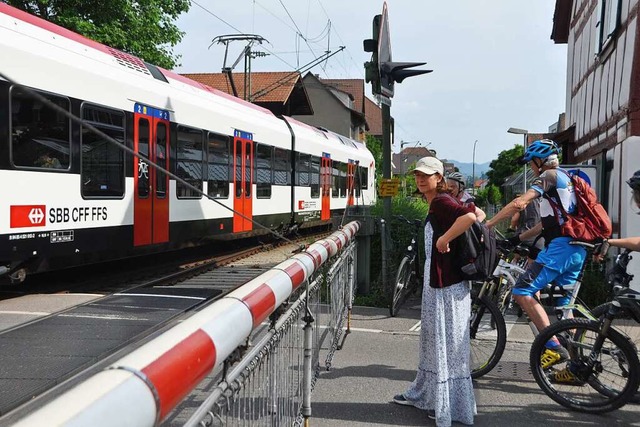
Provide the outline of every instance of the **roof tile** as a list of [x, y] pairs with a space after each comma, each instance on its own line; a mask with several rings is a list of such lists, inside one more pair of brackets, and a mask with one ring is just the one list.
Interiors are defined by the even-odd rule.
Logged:
[[[299, 73], [295, 72], [251, 72], [251, 91], [253, 95], [252, 101], [267, 102], [277, 102], [286, 103], [289, 98], [294, 87], [301, 77]], [[189, 73], [181, 75], [207, 85], [229, 94], [233, 94], [231, 85], [226, 74], [222, 73]], [[244, 84], [244, 73], [232, 73], [234, 83], [238, 93], [238, 97], [243, 98], [245, 93]]]

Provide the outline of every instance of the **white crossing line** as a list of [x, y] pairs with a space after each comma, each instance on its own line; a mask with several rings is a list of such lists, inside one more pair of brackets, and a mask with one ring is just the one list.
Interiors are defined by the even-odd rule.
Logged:
[[153, 294], [149, 294], [127, 293], [116, 293], [112, 295], [127, 296], [150, 297], [168, 298], [181, 299], [206, 300], [205, 299], [207, 298], [201, 297], [185, 296], [175, 295]]
[[49, 315], [52, 313], [46, 312], [42, 312], [22, 311], [0, 311], [0, 314], [6, 314], [21, 315], [25, 315], [44, 316]]
[[93, 319], [116, 320], [121, 320], [144, 321], [148, 321], [149, 319], [141, 317], [111, 314], [113, 315], [103, 315], [81, 314], [61, 314], [60, 317], [75, 318], [88, 318]]

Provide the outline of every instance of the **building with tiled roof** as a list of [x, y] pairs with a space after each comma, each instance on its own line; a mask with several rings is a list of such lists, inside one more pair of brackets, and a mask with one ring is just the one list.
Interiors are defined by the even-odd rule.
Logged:
[[[365, 96], [364, 101], [364, 107], [365, 117], [369, 128], [368, 133], [373, 136], [381, 140], [383, 132], [382, 127], [382, 111], [380, 107], [372, 100]], [[393, 125], [393, 118], [392, 123]]]
[[[232, 73], [233, 83], [226, 73], [194, 73], [182, 74], [186, 77], [219, 90], [246, 100], [268, 109], [277, 115], [285, 115], [289, 116], [313, 114], [313, 110], [299, 72], [251, 72], [250, 84], [245, 85], [245, 73]], [[235, 85], [236, 94], [233, 89]]]
[[361, 113], [365, 112], [364, 79], [321, 79], [322, 83], [343, 92], [350, 94], [353, 98], [353, 109]]
[[[322, 79], [322, 83], [342, 91], [349, 93], [353, 98], [353, 108], [360, 112], [364, 113], [368, 129], [366, 132], [382, 141], [382, 110], [376, 103], [365, 95], [364, 79]], [[391, 126], [393, 126], [393, 120]]]
[[434, 156], [433, 151], [425, 147], [409, 147], [404, 149], [399, 153], [392, 153], [392, 175], [404, 175], [411, 170], [417, 161], [421, 158]]
[[[324, 80], [310, 72], [303, 77], [303, 83], [310, 100], [312, 109], [314, 113], [310, 116], [303, 116], [293, 115], [294, 118], [310, 125], [325, 128], [347, 137], [357, 140], [364, 141], [364, 135], [367, 128], [367, 124], [364, 112], [364, 81], [360, 80], [361, 84], [342, 79]], [[345, 89], [353, 90], [362, 92], [362, 97], [356, 97]], [[332, 84], [325, 84], [326, 80]], [[362, 101], [360, 105], [355, 104]]]

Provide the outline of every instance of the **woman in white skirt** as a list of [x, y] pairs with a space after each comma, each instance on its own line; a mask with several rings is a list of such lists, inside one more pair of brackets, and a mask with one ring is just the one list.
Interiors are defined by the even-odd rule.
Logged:
[[[425, 230], [425, 248], [424, 285], [422, 301], [420, 351], [418, 368], [416, 378], [405, 392], [394, 397], [393, 401], [398, 404], [415, 406], [426, 411], [428, 417], [436, 420], [436, 425], [440, 427], [450, 426], [453, 421], [472, 426], [476, 410], [475, 400], [469, 365], [470, 346], [469, 329], [470, 303], [470, 284], [461, 278], [459, 269], [455, 269], [449, 243], [471, 226], [476, 219], [473, 206], [463, 206], [448, 193], [442, 163], [434, 157], [424, 157], [417, 162], [414, 172], [418, 189], [430, 204]], [[434, 228], [443, 234], [434, 234]]]

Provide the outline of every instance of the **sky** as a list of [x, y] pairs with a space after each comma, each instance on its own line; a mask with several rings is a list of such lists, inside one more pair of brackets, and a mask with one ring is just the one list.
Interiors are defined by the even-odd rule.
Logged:
[[[555, 0], [494, 0], [487, 2], [472, 0], [388, 0], [387, 4], [393, 61], [427, 62], [423, 69], [433, 69], [432, 73], [410, 78], [396, 85], [391, 110], [396, 125], [394, 151], [399, 151], [400, 142], [411, 142], [405, 146], [426, 146], [436, 151], [438, 157], [465, 162], [483, 163], [495, 159], [501, 151], [523, 143], [523, 136], [506, 133], [510, 127], [525, 129], [533, 133], [547, 132], [565, 110], [567, 49], [566, 44], [555, 44], [550, 38]], [[221, 35], [258, 34], [268, 41], [253, 48], [269, 55], [252, 60], [252, 71], [292, 71], [322, 55], [327, 50], [336, 51], [341, 45], [346, 48], [311, 70], [322, 78], [364, 78], [364, 62], [370, 60], [370, 53], [364, 52], [362, 41], [372, 37], [372, 19], [382, 12], [383, 0], [192, 0], [191, 10], [178, 18], [177, 25], [186, 35], [173, 51], [181, 57], [177, 73], [220, 72], [223, 65], [224, 45], [211, 43], [213, 38]], [[244, 47], [244, 42], [234, 42], [229, 46], [228, 65], [234, 62]], [[245, 63], [241, 60], [234, 71], [242, 71]], [[366, 94], [372, 99], [370, 84], [366, 84]], [[474, 160], [472, 148], [477, 140]]]

